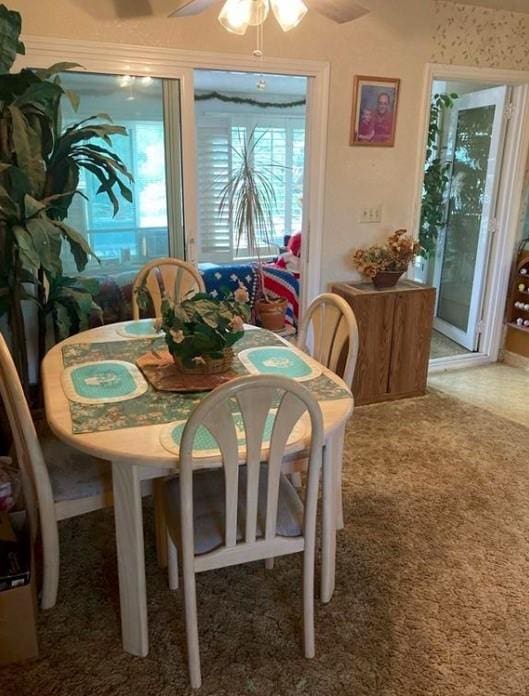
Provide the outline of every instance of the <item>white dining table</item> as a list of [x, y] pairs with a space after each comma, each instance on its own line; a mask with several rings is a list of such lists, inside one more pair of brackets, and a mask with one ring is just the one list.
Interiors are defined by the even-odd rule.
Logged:
[[[42, 376], [46, 415], [50, 427], [56, 436], [74, 448], [90, 455], [108, 460], [111, 464], [112, 474], [122, 636], [123, 650], [138, 656], [146, 656], [148, 652], [148, 627], [141, 482], [150, 479], [159, 479], [178, 471], [178, 455], [162, 446], [161, 435], [167, 428], [167, 422], [149, 423], [144, 425], [111, 423], [104, 429], [80, 432], [76, 424], [72, 402], [64, 390], [65, 356], [68, 351], [79, 351], [79, 365], [87, 361], [90, 349], [108, 343], [119, 355], [121, 345], [124, 353], [134, 338], [123, 336], [124, 322], [87, 330], [71, 337], [53, 347], [47, 354], [42, 365]], [[348, 388], [341, 379], [291, 344], [273, 335], [275, 344], [279, 341], [319, 371], [337, 391], [338, 398], [317, 397], [323, 416], [325, 435], [325, 445], [322, 484], [322, 568], [320, 597], [323, 602], [331, 601], [335, 579], [337, 481], [343, 449], [345, 423], [353, 410], [353, 398]], [[220, 466], [220, 461], [208, 457], [197, 459], [197, 468]], [[287, 453], [292, 454], [305, 449], [308, 442], [301, 440], [291, 445]], [[98, 407], [113, 414], [114, 403]], [[312, 384], [306, 381], [306, 385], [310, 390]], [[262, 331], [253, 327], [247, 327], [255, 331]]]

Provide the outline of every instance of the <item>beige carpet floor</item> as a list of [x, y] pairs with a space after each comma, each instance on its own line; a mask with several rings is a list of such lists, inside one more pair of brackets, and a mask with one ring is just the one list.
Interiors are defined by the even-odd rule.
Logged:
[[[330, 606], [316, 605], [317, 657], [309, 662], [300, 655], [300, 564], [297, 558], [281, 558], [272, 572], [256, 564], [202, 574], [198, 581], [200, 633], [204, 683], [201, 694], [224, 696], [254, 695], [449, 696], [526, 696], [529, 692], [529, 429], [437, 392], [423, 398], [359, 408], [348, 430], [345, 469], [346, 529], [339, 534], [336, 593]], [[136, 658], [121, 652], [112, 512], [97, 513], [61, 525], [62, 573], [58, 606], [40, 617], [41, 659], [22, 666], [11, 666], [0, 671], [1, 696], [27, 695], [52, 696], [134, 696], [188, 694], [181, 599], [167, 590], [164, 575], [156, 565], [153, 551], [152, 516], [147, 508], [147, 574], [151, 648], [148, 658]]]

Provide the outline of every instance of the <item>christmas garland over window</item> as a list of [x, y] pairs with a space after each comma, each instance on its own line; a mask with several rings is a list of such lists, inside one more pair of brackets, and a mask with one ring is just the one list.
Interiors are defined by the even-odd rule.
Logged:
[[203, 101], [216, 99], [226, 103], [245, 104], [255, 106], [262, 108], [290, 108], [298, 106], [303, 106], [307, 103], [305, 98], [289, 102], [271, 102], [259, 101], [254, 99], [234, 96], [228, 96], [216, 91], [212, 91], [201, 94], [195, 94], [195, 101]]

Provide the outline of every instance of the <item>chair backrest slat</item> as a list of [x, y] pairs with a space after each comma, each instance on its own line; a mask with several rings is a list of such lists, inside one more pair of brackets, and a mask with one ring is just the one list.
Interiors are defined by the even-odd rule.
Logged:
[[277, 514], [279, 483], [279, 478], [282, 462], [290, 433], [306, 409], [306, 405], [295, 395], [286, 391], [282, 396], [280, 404], [276, 414], [272, 433], [268, 463], [269, 471], [267, 493], [266, 526], [265, 538], [270, 541], [276, 534]]
[[261, 459], [262, 441], [270, 411], [270, 405], [273, 401], [276, 391], [265, 387], [239, 393], [237, 398], [243, 421], [245, 433], [247, 475], [245, 539], [248, 544], [256, 541], [256, 533], [258, 509], [258, 495]]
[[[317, 401], [305, 387], [295, 381], [281, 377], [259, 375], [238, 378], [216, 389], [197, 406], [185, 426], [180, 447], [180, 464], [183, 556], [189, 559], [193, 552], [193, 444], [199, 427], [206, 427], [218, 444], [225, 473], [225, 549], [227, 554], [234, 545], [252, 547], [261, 540], [257, 538], [257, 523], [259, 512], [264, 514], [264, 526], [262, 530], [264, 541], [271, 542], [277, 535], [278, 501], [282, 461], [291, 431], [301, 418], [308, 414], [311, 436], [308, 478], [317, 480], [306, 488], [314, 498], [310, 509], [316, 511], [316, 505], [323, 438], [322, 414]], [[245, 497], [246, 519], [244, 533], [239, 532], [237, 513], [241, 496]], [[263, 475], [263, 465], [266, 473], [266, 503], [263, 510], [258, 510], [260, 480]], [[239, 465], [246, 465], [247, 482], [245, 491], [239, 489]], [[217, 549], [213, 552], [220, 558], [222, 550]], [[263, 441], [270, 439], [270, 446], [263, 446]]]
[[[303, 317], [299, 331], [297, 345], [321, 363], [340, 376], [351, 387], [358, 354], [358, 326], [352, 309], [344, 299], [334, 293], [323, 293], [316, 298], [307, 309]], [[343, 361], [343, 369], [339, 368]]]
[[203, 279], [196, 267], [189, 263], [179, 259], [167, 257], [155, 260], [145, 265], [139, 272], [134, 281], [132, 295], [132, 301], [133, 319], [139, 319], [140, 313], [137, 298], [137, 291], [144, 284], [150, 296], [156, 318], [161, 316], [161, 304], [164, 293], [176, 302], [181, 301], [187, 294], [193, 290], [205, 293], [205, 287]]
[[214, 411], [206, 415], [204, 419], [204, 425], [218, 443], [222, 456], [224, 468], [225, 482], [225, 547], [234, 547], [237, 542], [237, 517], [238, 495], [238, 441], [235, 423], [230, 406], [232, 402], [227, 400]]

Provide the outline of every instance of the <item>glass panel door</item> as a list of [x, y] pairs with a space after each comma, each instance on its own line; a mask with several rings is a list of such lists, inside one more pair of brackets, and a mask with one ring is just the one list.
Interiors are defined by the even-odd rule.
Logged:
[[468, 94], [457, 100], [452, 112], [448, 140], [448, 151], [452, 164], [448, 193], [446, 225], [438, 242], [434, 278], [434, 284], [438, 291], [434, 325], [437, 330], [472, 351], [477, 348], [478, 332], [489, 246], [501, 160], [504, 129], [504, 109], [507, 87], [498, 87]]
[[[183, 234], [182, 225], [181, 157], [176, 164], [178, 172], [168, 165], [168, 153], [175, 150], [180, 154], [179, 81], [121, 75], [78, 73], [67, 72], [61, 75], [62, 86], [80, 95], [80, 108], [76, 113], [67, 100], [63, 100], [63, 127], [98, 114], [110, 114], [113, 123], [126, 127], [127, 135], [113, 135], [111, 146], [100, 140], [100, 145], [117, 153], [133, 176], [133, 181], [129, 184], [132, 191], [132, 203], [116, 193], [119, 203], [119, 211], [115, 214], [111, 203], [105, 193], [98, 193], [100, 183], [96, 176], [82, 167], [79, 188], [86, 197], [76, 196], [69, 212], [68, 223], [86, 237], [99, 262], [92, 258], [84, 274], [102, 276], [125, 274], [132, 277], [147, 261], [166, 256], [184, 245], [176, 243], [178, 236]], [[63, 262], [66, 273], [76, 273], [72, 257], [65, 253]], [[172, 117], [171, 110], [175, 111], [177, 118]], [[175, 194], [175, 182], [179, 190]]]

